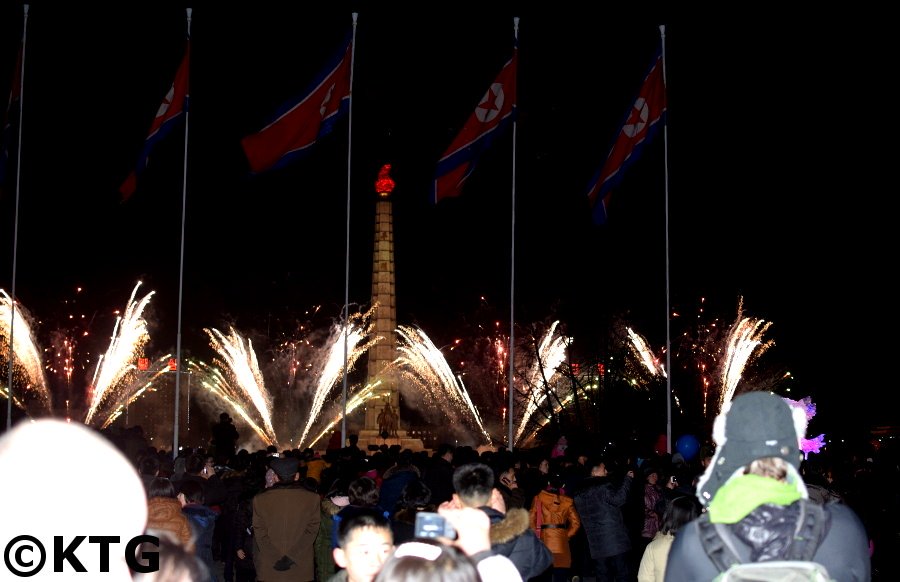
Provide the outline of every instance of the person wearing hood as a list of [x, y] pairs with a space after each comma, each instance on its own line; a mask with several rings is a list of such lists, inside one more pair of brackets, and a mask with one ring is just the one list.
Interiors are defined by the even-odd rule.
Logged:
[[[801, 462], [800, 441], [804, 438], [807, 420], [804, 410], [790, 407], [784, 399], [770, 392], [756, 391], [741, 394], [723, 406], [713, 425], [713, 437], [718, 449], [697, 484], [696, 494], [708, 517], [702, 516], [679, 529], [668, 557], [665, 580], [671, 582], [711, 580], [720, 572], [707, 554], [701, 541], [700, 519], [707, 519], [714, 524], [723, 524], [730, 531], [737, 553], [743, 562], [758, 562], [784, 560], [795, 543], [808, 541], [794, 534], [803, 526], [799, 521], [808, 492], [798, 470]], [[811, 560], [825, 567], [831, 579], [847, 582], [871, 580], [871, 568], [866, 531], [861, 521], [851, 508], [843, 504], [828, 504], [823, 507], [825, 525], [809, 543], [818, 544]]]

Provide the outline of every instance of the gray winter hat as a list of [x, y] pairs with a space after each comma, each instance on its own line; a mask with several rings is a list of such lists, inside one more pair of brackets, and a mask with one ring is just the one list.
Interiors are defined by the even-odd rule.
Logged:
[[790, 463], [796, 473], [799, 469], [801, 458], [799, 442], [805, 436], [806, 422], [805, 411], [790, 406], [780, 397], [770, 392], [756, 391], [739, 395], [724, 406], [714, 423], [713, 438], [717, 445], [716, 453], [698, 482], [696, 494], [702, 504], [708, 505], [720, 487], [739, 471], [756, 459], [768, 457], [779, 457]]

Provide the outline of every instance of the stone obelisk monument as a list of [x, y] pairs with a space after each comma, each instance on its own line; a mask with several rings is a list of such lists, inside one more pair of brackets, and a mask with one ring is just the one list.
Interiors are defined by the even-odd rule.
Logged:
[[401, 430], [399, 388], [397, 376], [389, 366], [398, 357], [396, 329], [396, 301], [391, 194], [396, 183], [390, 176], [391, 164], [385, 164], [380, 171], [374, 186], [378, 197], [376, 204], [372, 280], [372, 303], [376, 308], [374, 316], [373, 334], [382, 338], [368, 350], [367, 384], [380, 382], [374, 390], [374, 395], [367, 403], [364, 428], [360, 433], [360, 445], [398, 444], [404, 449], [423, 450], [422, 440], [406, 438], [406, 430]]

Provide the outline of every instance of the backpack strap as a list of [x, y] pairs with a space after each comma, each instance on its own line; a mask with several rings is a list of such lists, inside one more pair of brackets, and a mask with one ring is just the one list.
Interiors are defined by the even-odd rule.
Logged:
[[[784, 560], [812, 561], [829, 525], [827, 517], [822, 506], [804, 499], [799, 499], [800, 512], [795, 527], [793, 538]], [[733, 565], [742, 563], [732, 532], [726, 524], [718, 523], [710, 523], [708, 514], [704, 513], [698, 520], [699, 537], [706, 553], [721, 573]]]
[[806, 499], [799, 499], [800, 512], [796, 525], [792, 542], [786, 559], [808, 561], [812, 560], [829, 525], [827, 517], [822, 506]]
[[699, 539], [706, 553], [720, 572], [727, 570], [731, 565], [743, 563], [735, 546], [731, 532], [725, 524], [715, 523], [710, 523], [708, 514], [704, 513], [698, 520]]

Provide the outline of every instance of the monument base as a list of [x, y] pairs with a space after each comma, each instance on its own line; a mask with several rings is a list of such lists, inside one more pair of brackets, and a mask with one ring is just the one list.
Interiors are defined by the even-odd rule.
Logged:
[[364, 429], [359, 431], [359, 437], [358, 446], [362, 449], [367, 451], [370, 444], [379, 447], [383, 445], [390, 447], [398, 444], [401, 450], [409, 449], [414, 452], [426, 451], [423, 441], [418, 438], [407, 437], [407, 431], [403, 430], [396, 431], [397, 436], [384, 438], [379, 434], [377, 430], [369, 429]]

